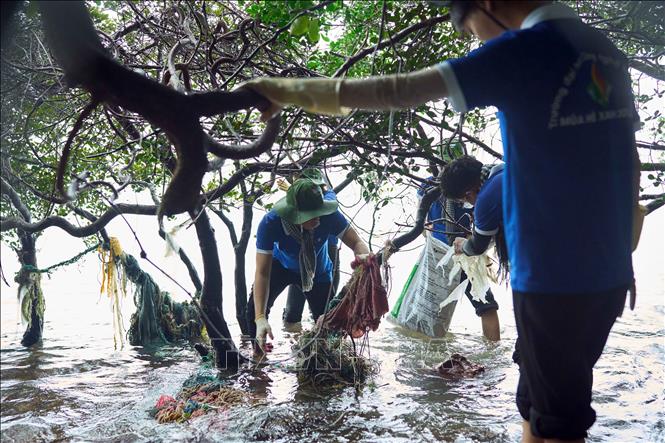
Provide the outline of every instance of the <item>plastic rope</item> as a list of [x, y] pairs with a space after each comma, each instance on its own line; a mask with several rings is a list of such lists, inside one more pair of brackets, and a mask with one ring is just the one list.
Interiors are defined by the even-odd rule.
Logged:
[[90, 247], [73, 257], [69, 259], [53, 265], [46, 268], [40, 269], [34, 266], [30, 265], [23, 265], [20, 271], [24, 270], [31, 273], [50, 273], [54, 269], [63, 266], [75, 263], [85, 255], [90, 252], [97, 250], [102, 244], [101, 242], [95, 245]]

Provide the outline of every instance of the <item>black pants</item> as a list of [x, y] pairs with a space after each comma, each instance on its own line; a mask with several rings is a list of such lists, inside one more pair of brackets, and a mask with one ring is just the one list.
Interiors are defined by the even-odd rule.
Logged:
[[[276, 299], [288, 285], [295, 285], [300, 287], [301, 281], [300, 275], [285, 268], [277, 260], [273, 259], [269, 285], [266, 318], [269, 317], [270, 310]], [[324, 312], [329, 294], [331, 299], [334, 295], [333, 291], [331, 290], [332, 282], [315, 283], [312, 290], [303, 294], [304, 298], [307, 302], [310, 308], [314, 322]], [[249, 329], [249, 333], [250, 337], [255, 338], [256, 334], [255, 313], [253, 291], [253, 287], [250, 292], [248, 302], [246, 308], [246, 318]]]
[[[288, 291], [286, 304], [283, 313], [283, 321], [291, 323], [301, 322], [302, 318], [302, 314], [304, 309], [305, 297], [299, 285], [290, 285]], [[333, 293], [331, 297], [335, 295], [338, 288], [340, 275], [339, 268], [339, 259], [337, 246], [329, 241], [328, 250], [329, 257], [333, 259], [334, 263], [333, 274]]]
[[[472, 304], [475, 310], [477, 316], [481, 316], [486, 313], [490, 311], [497, 311], [499, 307], [490, 288], [486, 293], [486, 302], [479, 301], [474, 299], [471, 293], [472, 285], [470, 281], [465, 289], [465, 293], [467, 297]], [[467, 278], [466, 274], [462, 270], [461, 275], [461, 281], [463, 281]]]
[[592, 371], [604, 348], [612, 325], [621, 313], [625, 302], [627, 286], [599, 293], [559, 294], [541, 294], [512, 292], [518, 337], [513, 358], [521, 368], [516, 397], [517, 406], [522, 417], [530, 423], [531, 431], [536, 437], [569, 440], [586, 437], [586, 432], [595, 421], [596, 415], [591, 406], [593, 377]]

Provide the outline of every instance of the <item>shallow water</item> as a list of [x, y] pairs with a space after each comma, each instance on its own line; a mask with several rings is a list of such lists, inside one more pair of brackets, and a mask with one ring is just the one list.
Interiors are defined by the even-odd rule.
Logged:
[[[155, 349], [126, 346], [123, 350], [113, 351], [111, 316], [106, 299], [99, 300], [97, 283], [79, 277], [99, 266], [94, 258], [76, 268], [55, 274], [44, 282], [47, 307], [43, 346], [27, 351], [19, 345], [23, 328], [19, 323], [14, 288], [2, 287], [1, 382], [1, 421], [2, 441], [48, 441], [53, 440], [98, 441], [214, 440], [221, 441], [270, 440], [291, 441], [519, 441], [521, 426], [513, 398], [518, 372], [511, 359], [515, 331], [510, 298], [504, 287], [497, 289], [503, 340], [498, 344], [488, 343], [480, 337], [480, 324], [467, 300], [459, 304], [447, 338], [434, 342], [422, 340], [384, 321], [379, 331], [371, 335], [371, 356], [381, 365], [378, 375], [357, 394], [352, 387], [324, 394], [299, 387], [295, 374], [287, 369], [270, 366], [252, 371], [246, 370], [231, 377], [234, 386], [253, 392], [261, 401], [253, 406], [239, 406], [225, 413], [204, 416], [184, 424], [159, 425], [147, 413], [161, 394], [176, 394], [184, 380], [199, 369], [199, 357], [186, 345]], [[635, 258], [639, 292], [637, 310], [625, 313], [614, 327], [605, 350], [595, 369], [594, 405], [599, 417], [590, 432], [590, 441], [665, 441], [665, 310], [663, 303], [662, 234], [639, 248]], [[457, 381], [441, 379], [431, 368], [456, 351], [487, 367], [485, 373], [476, 378]], [[286, 357], [298, 334], [280, 330], [279, 320], [270, 321], [276, 334], [273, 362]], [[408, 270], [397, 267], [391, 305]], [[132, 310], [131, 295], [124, 303], [126, 324]], [[233, 312], [228, 295], [224, 312]], [[281, 313], [282, 295], [273, 312]]]

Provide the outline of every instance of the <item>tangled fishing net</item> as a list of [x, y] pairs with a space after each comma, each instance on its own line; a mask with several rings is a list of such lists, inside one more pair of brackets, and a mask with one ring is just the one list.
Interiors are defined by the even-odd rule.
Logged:
[[[354, 385], [357, 389], [369, 376], [376, 374], [378, 368], [369, 358], [368, 330], [375, 331], [378, 327], [382, 316], [389, 311], [386, 288], [387, 272], [385, 280], [381, 275], [381, 268], [375, 256], [370, 256], [363, 260], [357, 259], [351, 264], [354, 271], [350, 281], [340, 293], [341, 298], [336, 305], [320, 318], [314, 330], [302, 334], [296, 348], [296, 359], [299, 383], [318, 388]], [[355, 339], [363, 338], [358, 345]]]
[[221, 386], [214, 382], [183, 389], [176, 398], [166, 395], [161, 395], [153, 409], [153, 417], [160, 423], [165, 423], [176, 422], [181, 423], [194, 418], [202, 416], [211, 411], [220, 412], [228, 409], [236, 405], [250, 403], [251, 397], [249, 393], [230, 387], [225, 387]]
[[137, 309], [130, 319], [130, 326], [128, 334], [129, 342], [133, 345], [142, 345], [150, 343], [168, 343], [178, 340], [188, 340], [200, 338], [203, 325], [198, 309], [192, 303], [173, 301], [167, 292], [161, 291], [150, 275], [141, 270], [136, 260], [133, 256], [125, 254], [122, 260], [127, 278], [135, 285], [134, 302]]
[[344, 332], [354, 338], [360, 338], [369, 330], [375, 331], [379, 326], [381, 317], [389, 310], [387, 298], [387, 292], [381, 274], [381, 269], [376, 257], [371, 255], [364, 260], [357, 259], [352, 262], [351, 266], [354, 271], [351, 279], [344, 289], [344, 295], [340, 302], [324, 315], [322, 322], [322, 328], [327, 330]]
[[174, 397], [167, 395], [160, 396], [150, 413], [159, 423], [184, 422], [211, 412], [220, 413], [240, 404], [249, 404], [255, 401], [251, 394], [229, 386], [225, 386], [224, 381], [218, 379], [214, 370], [211, 356], [205, 356], [203, 364], [197, 373], [184, 382], [181, 391]]
[[318, 335], [316, 330], [304, 332], [297, 343], [297, 352], [296, 359], [297, 363], [298, 379], [301, 386], [310, 386], [317, 389], [350, 386], [357, 387], [379, 371], [377, 364], [364, 355], [363, 350], [364, 346], [358, 349], [355, 344], [341, 334], [328, 331], [321, 331]]
[[118, 259], [124, 255], [118, 239], [111, 236], [108, 249], [99, 247], [100, 257], [102, 265], [102, 281], [100, 291], [101, 294], [107, 294], [111, 302], [112, 316], [113, 316], [114, 346], [117, 349], [119, 343], [121, 348], [125, 345], [124, 344], [125, 329], [121, 311], [121, 302], [120, 295], [126, 298], [127, 278], [122, 266], [118, 267]]
[[[194, 305], [187, 302], [174, 302], [166, 292], [161, 291], [150, 275], [143, 271], [134, 257], [124, 252], [117, 238], [111, 236], [108, 248], [99, 248], [102, 266], [102, 279], [101, 294], [106, 293], [111, 301], [113, 315], [114, 341], [115, 347], [124, 345], [124, 336], [128, 336], [131, 345], [164, 344], [181, 339], [186, 340], [200, 338], [203, 324], [198, 311]], [[128, 280], [135, 286], [134, 301], [137, 311], [131, 316], [129, 332], [125, 332], [123, 319], [121, 313], [121, 300], [126, 297]]]

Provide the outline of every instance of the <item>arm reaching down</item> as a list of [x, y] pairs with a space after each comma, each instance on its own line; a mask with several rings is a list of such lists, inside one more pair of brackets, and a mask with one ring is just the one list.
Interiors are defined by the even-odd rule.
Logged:
[[346, 245], [353, 250], [354, 254], [359, 257], [364, 256], [370, 253], [369, 249], [366, 243], [358, 236], [357, 231], [353, 227], [349, 227], [346, 231], [342, 237], [342, 242]]
[[256, 333], [257, 344], [263, 350], [267, 335], [272, 339], [274, 338], [269, 324], [266, 318], [268, 292], [272, 263], [272, 254], [256, 253], [256, 268], [253, 292], [255, 311], [255, 320], [257, 328]]

